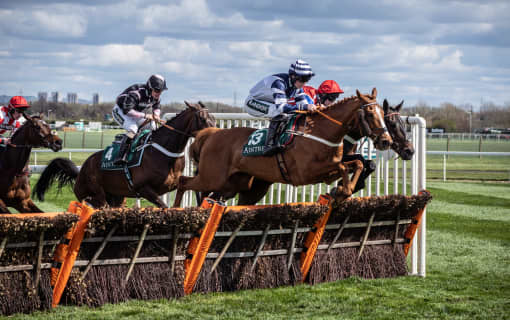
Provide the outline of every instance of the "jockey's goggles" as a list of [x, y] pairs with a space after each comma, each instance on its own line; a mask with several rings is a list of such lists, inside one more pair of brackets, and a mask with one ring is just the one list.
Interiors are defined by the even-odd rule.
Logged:
[[296, 75], [296, 80], [301, 82], [304, 83], [309, 82], [312, 77], [312, 75]]
[[334, 101], [338, 98], [340, 94], [338, 93], [328, 93], [326, 94], [320, 94], [320, 97], [321, 101], [325, 101], [328, 100], [333, 102]]

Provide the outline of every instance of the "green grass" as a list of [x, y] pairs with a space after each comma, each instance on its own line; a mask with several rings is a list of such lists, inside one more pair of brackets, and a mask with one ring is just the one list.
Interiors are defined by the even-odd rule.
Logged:
[[38, 312], [31, 315], [17, 315], [9, 319], [164, 319], [172, 318], [179, 319], [341, 319], [509, 319], [510, 297], [510, 184], [442, 182], [429, 182], [428, 186], [434, 197], [428, 208], [427, 221], [427, 278], [403, 277], [388, 279], [367, 280], [356, 278], [313, 286], [305, 285], [263, 290], [249, 290], [231, 293], [196, 294], [177, 300], [135, 301], [93, 309], [81, 307], [61, 307], [49, 312]]

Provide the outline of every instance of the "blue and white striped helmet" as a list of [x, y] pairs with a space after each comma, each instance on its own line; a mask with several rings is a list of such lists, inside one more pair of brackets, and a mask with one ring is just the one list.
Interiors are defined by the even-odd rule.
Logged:
[[312, 70], [310, 65], [305, 61], [299, 59], [290, 65], [289, 71], [289, 75], [290, 75], [294, 74], [300, 76], [309, 76], [310, 78], [314, 76], [315, 75]]

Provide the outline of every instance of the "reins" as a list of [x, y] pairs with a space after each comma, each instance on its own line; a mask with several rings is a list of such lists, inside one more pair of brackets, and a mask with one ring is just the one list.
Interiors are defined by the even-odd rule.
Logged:
[[172, 131], [174, 131], [180, 134], [184, 135], [188, 137], [193, 137], [193, 135], [189, 133], [182, 131], [173, 127], [169, 125], [168, 125], [162, 121], [161, 120], [157, 120], [158, 123], [168, 129]]

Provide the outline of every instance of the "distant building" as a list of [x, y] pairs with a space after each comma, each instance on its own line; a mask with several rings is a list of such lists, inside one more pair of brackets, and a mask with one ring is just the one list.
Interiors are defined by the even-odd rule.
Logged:
[[51, 102], [56, 103], [60, 102], [59, 101], [59, 93], [57, 90], [56, 92], [52, 92], [51, 95]]
[[39, 92], [38, 95], [38, 101], [41, 102], [47, 102], [48, 94], [47, 92]]
[[68, 93], [67, 96], [67, 102], [70, 104], [77, 104], [78, 102], [78, 98], [77, 93]]
[[94, 93], [93, 96], [93, 105], [98, 105], [99, 103], [99, 95], [98, 93]]

